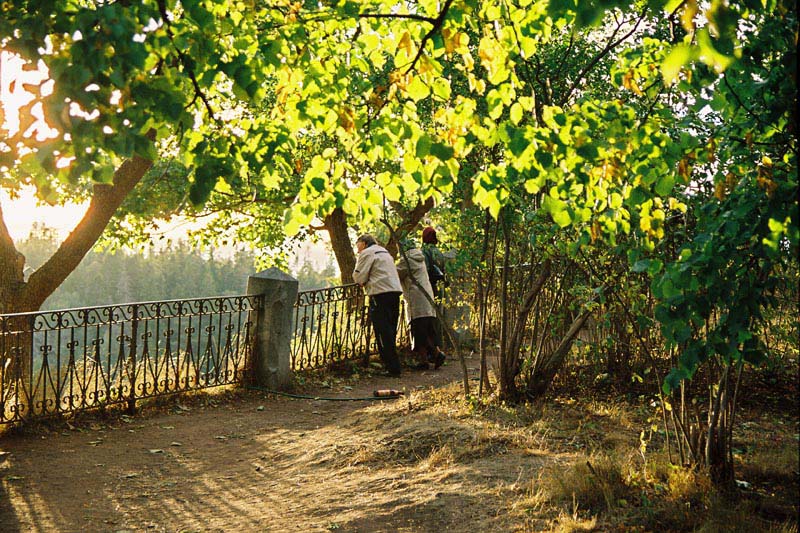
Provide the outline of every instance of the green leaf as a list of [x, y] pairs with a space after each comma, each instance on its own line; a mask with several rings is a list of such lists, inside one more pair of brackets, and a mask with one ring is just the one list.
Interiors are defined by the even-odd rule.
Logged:
[[511, 107], [510, 112], [510, 119], [515, 125], [519, 123], [522, 118], [523, 114], [523, 108], [519, 102], [515, 102]]
[[393, 183], [391, 183], [382, 190], [387, 200], [392, 201], [400, 201], [402, 196], [401, 192], [397, 185]]
[[444, 162], [445, 162], [453, 158], [454, 153], [454, 149], [451, 147], [441, 143], [432, 143], [430, 147], [430, 154]]
[[437, 78], [433, 84], [433, 91], [434, 95], [441, 99], [445, 101], [449, 100], [451, 96], [451, 90], [450, 83], [444, 78]]
[[693, 47], [686, 43], [682, 43], [673, 47], [661, 64], [661, 72], [666, 84], [670, 85], [677, 81], [680, 70], [693, 59]]
[[430, 88], [422, 80], [420, 76], [415, 76], [410, 83], [407, 88], [408, 93], [411, 98], [415, 101], [419, 101], [429, 96], [430, 92]]
[[504, 108], [502, 99], [500, 94], [497, 89], [491, 89], [487, 95], [486, 100], [488, 106], [489, 116], [495, 120], [499, 118], [502, 113]]
[[566, 203], [558, 199], [554, 198], [550, 195], [544, 196], [542, 207], [548, 213], [549, 213], [556, 224], [562, 228], [570, 225], [572, 221], [572, 218]]
[[658, 181], [656, 185], [656, 191], [660, 196], [665, 197], [671, 193], [675, 183], [675, 176], [671, 173], [662, 176]]
[[310, 180], [311, 187], [318, 192], [322, 192], [325, 190], [326, 182], [325, 178], [319, 177], [315, 177]]
[[421, 159], [430, 154], [432, 142], [430, 136], [426, 135], [421, 135], [417, 142], [416, 147], [415, 153], [417, 158]]
[[700, 50], [699, 57], [706, 65], [713, 67], [719, 72], [724, 71], [732, 62], [734, 58], [719, 52], [714, 46], [713, 41], [709, 33], [708, 28], [702, 28], [697, 33], [697, 40]]

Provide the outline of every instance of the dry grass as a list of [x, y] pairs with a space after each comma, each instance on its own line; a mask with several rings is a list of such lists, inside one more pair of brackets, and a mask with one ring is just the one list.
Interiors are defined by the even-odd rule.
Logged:
[[620, 463], [605, 454], [577, 461], [564, 468], [554, 467], [548, 468], [539, 481], [548, 501], [561, 507], [572, 505], [580, 509], [596, 512], [612, 510], [625, 503], [630, 496], [630, 489], [621, 470]]
[[741, 478], [750, 482], [777, 481], [784, 483], [789, 483], [800, 475], [800, 454], [798, 454], [798, 440], [793, 441], [781, 441], [773, 443], [757, 443], [754, 451], [743, 458], [739, 469]]
[[667, 497], [673, 501], [680, 502], [695, 506], [707, 504], [707, 499], [712, 490], [713, 486], [711, 481], [707, 475], [686, 468], [672, 467], [668, 473], [666, 482], [667, 486]]
[[562, 513], [556, 520], [552, 532], [557, 533], [589, 532], [597, 530], [597, 517], [585, 518], [579, 517], [577, 513], [570, 514]]
[[757, 507], [750, 501], [744, 501], [734, 502], [711, 492], [708, 498], [707, 510], [701, 524], [695, 529], [699, 533], [714, 533], [723, 531], [732, 533], [779, 532], [784, 533], [797, 532], [797, 520], [777, 521], [768, 521], [759, 516]]

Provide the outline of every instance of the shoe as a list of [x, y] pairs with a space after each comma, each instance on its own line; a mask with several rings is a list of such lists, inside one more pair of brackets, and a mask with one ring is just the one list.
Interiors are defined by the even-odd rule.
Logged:
[[393, 371], [395, 372], [389, 371], [387, 371], [381, 374], [381, 375], [385, 377], [388, 377], [397, 378], [401, 377], [401, 371]]
[[434, 369], [439, 369], [444, 363], [446, 359], [446, 357], [444, 353], [440, 351], [434, 356]]
[[416, 363], [411, 366], [414, 370], [428, 370], [429, 368], [429, 363], [428, 363], [418, 362], [420, 363]]

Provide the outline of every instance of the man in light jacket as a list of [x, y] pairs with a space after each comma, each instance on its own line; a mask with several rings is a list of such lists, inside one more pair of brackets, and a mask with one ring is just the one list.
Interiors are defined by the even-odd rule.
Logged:
[[396, 350], [396, 336], [399, 313], [399, 298], [402, 291], [402, 286], [392, 257], [386, 249], [378, 244], [374, 237], [368, 234], [359, 236], [356, 242], [358, 256], [353, 276], [354, 281], [364, 287], [369, 299], [369, 316], [375, 332], [380, 358], [389, 376], [399, 377], [401, 373], [401, 365]]
[[445, 356], [441, 349], [441, 335], [437, 326], [436, 312], [432, 304], [433, 300], [433, 291], [426, 267], [426, 260], [421, 250], [417, 248], [412, 239], [406, 239], [399, 243], [402, 251], [397, 262], [397, 270], [401, 281], [413, 339], [413, 351], [417, 364], [416, 369], [427, 369], [432, 362], [437, 370], [444, 362]]

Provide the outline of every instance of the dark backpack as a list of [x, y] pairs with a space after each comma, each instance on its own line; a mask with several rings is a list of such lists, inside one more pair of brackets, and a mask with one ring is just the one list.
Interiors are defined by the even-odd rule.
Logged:
[[429, 280], [433, 287], [439, 281], [445, 280], [445, 276], [441, 269], [436, 265], [431, 254], [430, 250], [423, 249], [423, 253], [426, 265], [427, 272]]

